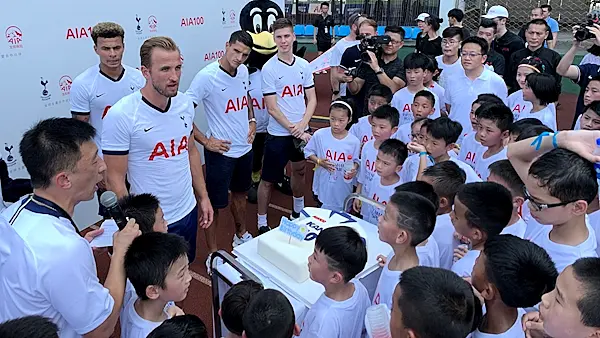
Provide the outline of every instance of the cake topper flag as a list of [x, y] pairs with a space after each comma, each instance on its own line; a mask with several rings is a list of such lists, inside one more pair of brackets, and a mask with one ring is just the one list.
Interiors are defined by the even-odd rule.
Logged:
[[308, 228], [304, 225], [298, 224], [293, 222], [282, 216], [278, 229], [289, 236], [297, 239], [303, 241], [305, 237], [308, 232]]

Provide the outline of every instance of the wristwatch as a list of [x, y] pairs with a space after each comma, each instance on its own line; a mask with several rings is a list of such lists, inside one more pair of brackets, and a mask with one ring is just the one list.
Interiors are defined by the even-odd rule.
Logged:
[[253, 122], [256, 123], [256, 118], [252, 117], [254, 118], [249, 119], [248, 122], [251, 123]]
[[377, 70], [379, 71], [376, 71], [376, 75], [379, 75], [384, 73], [383, 69], [381, 67]]

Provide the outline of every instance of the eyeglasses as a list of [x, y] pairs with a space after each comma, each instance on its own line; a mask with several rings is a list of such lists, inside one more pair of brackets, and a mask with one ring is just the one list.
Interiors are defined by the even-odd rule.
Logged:
[[528, 192], [526, 188], [524, 186], [523, 191], [524, 195], [524, 199], [529, 201], [530, 204], [535, 210], [539, 211], [552, 208], [564, 206], [568, 205], [568, 204], [576, 202], [577, 201], [562, 202], [558, 203], [546, 204], [537, 202], [533, 200], [531, 196]]
[[471, 58], [475, 58], [475, 57], [483, 55], [482, 53], [468, 52], [461, 52], [461, 56], [464, 58], [467, 57]]
[[458, 41], [450, 39], [443, 39], [442, 41], [442, 45], [454, 45], [458, 43]]

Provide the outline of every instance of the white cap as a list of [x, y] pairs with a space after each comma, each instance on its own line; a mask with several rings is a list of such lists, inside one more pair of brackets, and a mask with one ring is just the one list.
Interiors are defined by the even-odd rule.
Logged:
[[423, 13], [419, 14], [417, 18], [416, 17], [415, 21], [425, 21], [426, 17], [427, 18], [431, 16], [427, 13]]
[[495, 6], [490, 7], [487, 13], [487, 14], [482, 16], [483, 18], [492, 19], [499, 17], [503, 17], [507, 18], [509, 17], [508, 10], [504, 7], [499, 5], [495, 5]]

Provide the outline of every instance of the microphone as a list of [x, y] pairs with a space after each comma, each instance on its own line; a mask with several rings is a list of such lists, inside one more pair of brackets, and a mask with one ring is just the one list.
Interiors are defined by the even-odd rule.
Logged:
[[128, 221], [119, 205], [117, 196], [114, 192], [110, 191], [105, 191], [100, 197], [100, 203], [104, 206], [111, 217], [115, 222], [121, 231], [126, 225]]

